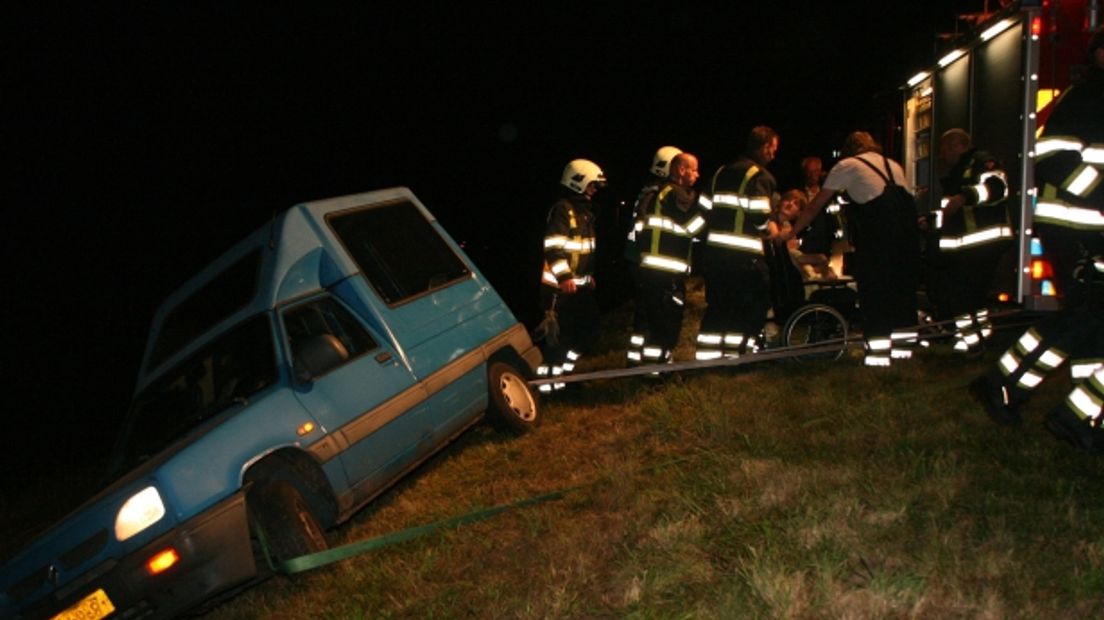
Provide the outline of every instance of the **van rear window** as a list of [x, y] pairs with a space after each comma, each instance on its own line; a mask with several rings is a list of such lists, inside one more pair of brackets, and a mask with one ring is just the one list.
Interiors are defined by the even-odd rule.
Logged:
[[387, 303], [393, 305], [470, 275], [467, 267], [415, 205], [407, 200], [334, 215], [328, 218], [328, 223], [376, 291]]

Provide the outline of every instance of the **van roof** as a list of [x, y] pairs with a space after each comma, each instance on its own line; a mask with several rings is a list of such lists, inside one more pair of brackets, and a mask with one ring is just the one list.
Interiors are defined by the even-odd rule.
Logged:
[[321, 290], [357, 272], [357, 266], [335, 247], [336, 241], [324, 232], [325, 218], [332, 213], [373, 205], [389, 204], [399, 200], [412, 202], [430, 221], [435, 219], [407, 187], [382, 190], [302, 203], [274, 216], [270, 222], [257, 229], [222, 254], [168, 296], [155, 312], [139, 372], [137, 390], [141, 389], [161, 372], [247, 317]]

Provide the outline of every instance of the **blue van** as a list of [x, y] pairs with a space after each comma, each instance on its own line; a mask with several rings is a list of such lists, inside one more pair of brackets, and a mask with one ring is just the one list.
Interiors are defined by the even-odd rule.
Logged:
[[517, 433], [534, 428], [540, 420], [537, 402], [527, 383], [540, 361], [540, 352], [498, 294], [410, 190], [398, 188], [301, 204], [283, 213], [231, 249], [169, 297], [157, 311], [141, 365], [134, 398], [113, 457], [114, 483], [6, 561], [0, 573], [0, 617], [42, 618], [172, 617], [265, 572], [255, 555], [261, 537], [278, 561], [326, 549], [326, 530], [343, 521], [486, 414], [495, 422]]

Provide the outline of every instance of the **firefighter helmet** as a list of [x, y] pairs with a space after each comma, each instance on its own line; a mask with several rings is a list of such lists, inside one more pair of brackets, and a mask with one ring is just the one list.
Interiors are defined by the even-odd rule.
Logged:
[[650, 171], [654, 176], [666, 179], [669, 175], [670, 165], [674, 157], [682, 153], [682, 150], [673, 146], [662, 146], [655, 153]]
[[561, 180], [562, 185], [577, 193], [583, 194], [590, 183], [594, 183], [599, 187], [604, 187], [606, 183], [606, 178], [600, 167], [592, 161], [581, 159], [576, 159], [568, 163], [564, 170]]

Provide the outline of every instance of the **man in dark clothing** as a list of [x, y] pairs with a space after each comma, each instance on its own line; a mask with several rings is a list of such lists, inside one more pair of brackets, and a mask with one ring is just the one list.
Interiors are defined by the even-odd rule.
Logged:
[[854, 131], [845, 140], [842, 151], [845, 156], [830, 171], [820, 192], [798, 218], [790, 232], [779, 235], [782, 243], [801, 232], [838, 193], [842, 193], [848, 201], [847, 216], [857, 259], [856, 277], [866, 350], [864, 365], [888, 367], [893, 359], [908, 359], [918, 339], [916, 297], [919, 275], [920, 245], [915, 202], [903, 187], [906, 175], [899, 164], [881, 154], [881, 148], [867, 131]]
[[708, 234], [703, 264], [707, 306], [696, 342], [696, 360], [707, 360], [731, 357], [756, 350], [771, 302], [767, 267], [764, 260], [763, 240], [766, 236], [769, 217], [778, 200], [775, 177], [765, 168], [774, 159], [780, 138], [770, 127], [758, 126], [750, 132], [743, 156], [718, 170], [713, 176], [710, 201], [705, 203]]
[[1074, 387], [1068, 397], [1048, 414], [1045, 424], [1052, 433], [1080, 448], [1095, 452], [1104, 452], [1102, 404], [1104, 400], [1104, 272], [1104, 183], [1098, 182], [1104, 170], [1104, 31], [1098, 31], [1089, 41], [1090, 72], [1087, 80], [1070, 88], [1057, 102], [1035, 147], [1035, 176], [1038, 188], [1032, 223], [1053, 263], [1060, 293], [1064, 294], [1064, 309], [1029, 328], [988, 373], [971, 383], [970, 391], [996, 423], [1009, 426], [1022, 424], [1017, 408], [1053, 369], [1069, 361]]
[[1006, 175], [995, 157], [977, 149], [966, 131], [956, 128], [945, 131], [940, 140], [940, 157], [950, 167], [947, 175], [941, 179], [943, 198], [933, 218], [937, 237], [927, 248], [931, 291], [941, 320], [954, 319], [956, 341], [953, 350], [970, 358], [979, 355], [985, 350], [983, 340], [991, 332], [986, 297], [1002, 255], [1009, 249], [1013, 235], [1006, 199], [1008, 192]]
[[[545, 323], [555, 325], [555, 329], [547, 330], [541, 342], [544, 362], [537, 370], [541, 377], [556, 376], [571, 372], [584, 349], [594, 341], [599, 315], [594, 292], [595, 282], [593, 274], [596, 245], [595, 217], [591, 207], [591, 199], [598, 189], [606, 184], [606, 178], [601, 169], [591, 161], [579, 159], [569, 162], [562, 175], [561, 184], [565, 189], [563, 196], [549, 210], [544, 240], [544, 264], [541, 289], [541, 305], [547, 314], [554, 313], [555, 320]], [[541, 384], [540, 390], [545, 393], [561, 388], [564, 384]]]
[[692, 241], [704, 229], [705, 221], [701, 215], [697, 192], [692, 188], [699, 176], [697, 157], [683, 151], [671, 161], [668, 181], [644, 195], [635, 227], [635, 241], [640, 257], [634, 326], [627, 353], [629, 365], [668, 363], [679, 338], [685, 302], [685, 281], [690, 271]]

